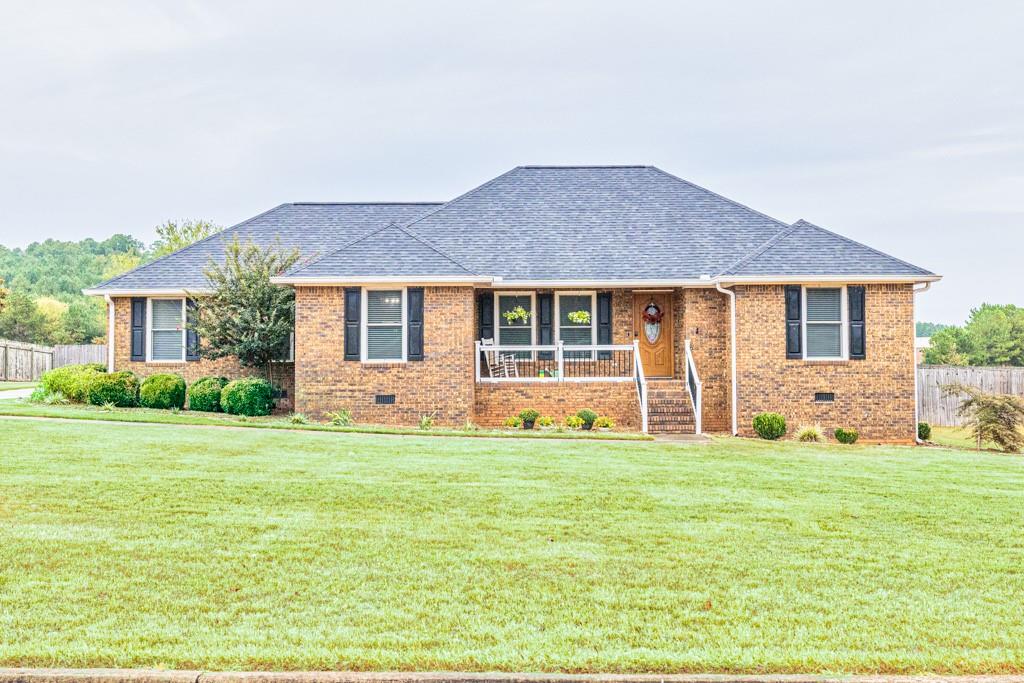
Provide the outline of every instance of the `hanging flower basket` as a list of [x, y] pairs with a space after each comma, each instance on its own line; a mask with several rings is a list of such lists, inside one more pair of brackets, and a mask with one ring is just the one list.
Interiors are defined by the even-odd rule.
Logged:
[[528, 322], [531, 313], [527, 311], [521, 306], [517, 306], [510, 310], [503, 312], [502, 315], [510, 325], [520, 321], [524, 323]]
[[571, 311], [567, 315], [568, 320], [574, 324], [583, 325], [589, 325], [591, 321], [591, 314], [585, 310]]

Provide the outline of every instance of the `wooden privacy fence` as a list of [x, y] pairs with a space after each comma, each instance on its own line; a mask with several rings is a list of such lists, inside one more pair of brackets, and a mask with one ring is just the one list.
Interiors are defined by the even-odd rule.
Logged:
[[943, 396], [942, 387], [948, 384], [960, 384], [976, 387], [988, 393], [1011, 394], [1024, 396], [1024, 368], [1016, 367], [966, 367], [944, 366], [922, 366], [917, 368], [918, 384], [918, 405], [919, 419], [935, 425], [948, 426], [962, 426], [964, 419], [956, 414], [961, 400], [956, 396]]
[[71, 364], [94, 362], [106, 363], [106, 345], [97, 344], [81, 345], [59, 345], [54, 347], [31, 344], [0, 339], [0, 381], [34, 381], [39, 379], [43, 373], [53, 368]]

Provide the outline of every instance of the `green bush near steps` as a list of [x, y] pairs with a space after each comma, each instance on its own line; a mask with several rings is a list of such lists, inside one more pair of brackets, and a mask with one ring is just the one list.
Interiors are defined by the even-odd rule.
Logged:
[[97, 373], [89, 377], [87, 381], [87, 401], [93, 405], [102, 406], [109, 404], [119, 407], [132, 407], [138, 404], [139, 382], [133, 372], [124, 371], [112, 373]]
[[223, 387], [229, 383], [226, 377], [208, 376], [196, 380], [188, 389], [188, 405], [190, 410], [198, 411], [215, 412], [221, 411], [221, 400]]
[[179, 375], [171, 373], [160, 373], [146, 377], [143, 381], [139, 390], [139, 404], [146, 408], [162, 409], [183, 408], [185, 403], [186, 393], [186, 384], [184, 379]]
[[273, 408], [273, 387], [270, 382], [264, 379], [251, 377], [238, 379], [230, 382], [224, 387], [221, 393], [221, 407], [224, 412], [235, 415], [254, 416], [260, 416], [269, 415]]
[[784, 417], [778, 413], [768, 412], [764, 412], [756, 415], [753, 419], [753, 428], [760, 438], [768, 440], [777, 440], [786, 434], [786, 423]]

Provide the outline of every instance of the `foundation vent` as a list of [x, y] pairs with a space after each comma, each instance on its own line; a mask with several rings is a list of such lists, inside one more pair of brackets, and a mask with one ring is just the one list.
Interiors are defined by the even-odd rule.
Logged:
[[833, 392], [816, 392], [814, 398], [815, 402], [834, 402], [835, 396]]
[[380, 405], [391, 405], [395, 404], [396, 398], [394, 394], [376, 394], [375, 397], [375, 404]]

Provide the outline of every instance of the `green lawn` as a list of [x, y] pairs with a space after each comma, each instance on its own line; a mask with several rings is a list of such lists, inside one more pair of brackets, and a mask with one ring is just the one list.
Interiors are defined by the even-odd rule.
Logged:
[[[971, 433], [970, 428], [947, 427], [933, 426], [931, 441], [936, 444], [947, 447], [974, 450], [977, 450], [977, 444]], [[995, 443], [991, 442], [985, 442], [982, 449], [997, 451], [999, 450]]]
[[935, 448], [810, 446], [728, 439], [694, 447], [662, 443], [428, 438], [263, 430], [216, 430], [163, 425], [0, 420], [0, 666], [426, 670], [826, 672], [1024, 672], [1024, 458]]
[[0, 392], [12, 390], [27, 389], [32, 389], [38, 386], [38, 382], [14, 382], [0, 381]]

